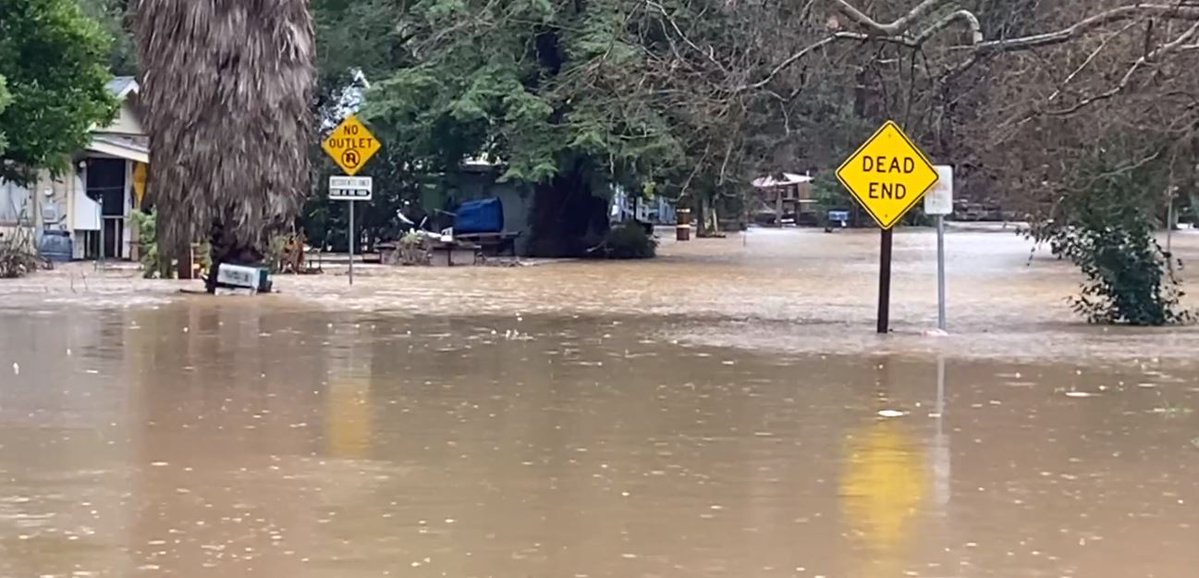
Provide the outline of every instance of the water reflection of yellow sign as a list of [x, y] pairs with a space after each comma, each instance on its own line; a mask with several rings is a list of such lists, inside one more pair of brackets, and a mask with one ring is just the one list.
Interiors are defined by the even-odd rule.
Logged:
[[328, 395], [326, 427], [326, 437], [329, 454], [334, 457], [349, 458], [366, 458], [370, 448], [372, 432], [372, 412], [369, 383], [363, 380], [341, 380], [330, 384]]
[[841, 486], [844, 512], [851, 528], [867, 547], [885, 558], [896, 551], [909, 531], [909, 523], [926, 495], [928, 482], [921, 450], [895, 422], [877, 422], [864, 432], [852, 438], [848, 445], [848, 454]]

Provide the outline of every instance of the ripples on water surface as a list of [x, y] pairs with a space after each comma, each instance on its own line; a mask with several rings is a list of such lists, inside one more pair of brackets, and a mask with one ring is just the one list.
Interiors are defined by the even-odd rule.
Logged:
[[336, 276], [282, 280], [284, 296], [243, 300], [178, 297], [169, 284], [97, 278], [72, 292], [59, 274], [0, 287], [0, 576], [590, 576], [1017, 577], [1192, 577], [1199, 566], [1199, 399], [1193, 330], [1100, 330], [1074, 324], [1063, 301], [1076, 281], [1067, 265], [1039, 258], [1027, 268], [1028, 248], [1009, 235], [952, 235], [951, 338], [921, 337], [935, 318], [932, 237], [916, 233], [897, 236], [895, 336], [872, 336], [876, 236], [756, 232], [748, 238], [664, 247], [665, 259], [643, 264], [570, 263], [515, 269], [369, 271], [351, 291]]

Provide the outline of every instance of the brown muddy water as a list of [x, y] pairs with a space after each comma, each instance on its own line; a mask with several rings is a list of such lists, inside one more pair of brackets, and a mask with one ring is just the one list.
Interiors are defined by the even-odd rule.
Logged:
[[[1187, 578], [1199, 575], [1199, 373], [1194, 361], [1199, 336], [1194, 329], [1104, 330], [1077, 324], [1063, 301], [1077, 286], [1072, 269], [1049, 258], [1029, 259], [1029, 247], [1010, 234], [951, 234], [951, 337], [922, 336], [935, 320], [932, 236], [918, 231], [897, 235], [894, 336], [873, 336], [876, 235], [753, 231], [748, 237], [663, 246], [663, 259], [639, 264], [565, 263], [515, 269], [365, 270], [352, 290], [340, 275], [280, 280], [284, 295], [253, 298], [179, 297], [176, 285], [76, 267], [0, 285], [0, 576], [804, 577], [809, 578], [972, 577]], [[1199, 236], [1174, 239], [1183, 257], [1199, 259]]]

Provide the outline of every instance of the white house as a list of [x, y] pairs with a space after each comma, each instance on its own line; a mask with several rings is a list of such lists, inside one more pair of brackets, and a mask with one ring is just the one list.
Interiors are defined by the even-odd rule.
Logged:
[[0, 180], [0, 229], [31, 228], [36, 239], [40, 240], [45, 231], [66, 231], [72, 241], [74, 259], [136, 259], [136, 235], [130, 217], [143, 200], [149, 160], [148, 138], [142, 127], [138, 83], [131, 77], [118, 77], [109, 82], [108, 88], [120, 102], [119, 112], [109, 126], [93, 128], [89, 145], [72, 155], [71, 171], [56, 177], [44, 172], [37, 184], [26, 189]]

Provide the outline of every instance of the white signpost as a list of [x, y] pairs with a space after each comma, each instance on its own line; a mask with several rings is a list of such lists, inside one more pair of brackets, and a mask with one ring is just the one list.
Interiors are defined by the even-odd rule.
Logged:
[[945, 259], [944, 242], [944, 216], [953, 213], [953, 167], [944, 165], [935, 165], [938, 176], [938, 180], [934, 187], [927, 192], [924, 198], [924, 210], [926, 215], [936, 215], [938, 259], [938, 328], [942, 331], [947, 331], [946, 296]]
[[331, 176], [329, 183], [329, 199], [349, 201], [349, 283], [353, 285], [353, 265], [356, 241], [354, 222], [355, 213], [354, 208], [356, 202], [370, 202], [373, 197], [373, 177], [335, 176]]

